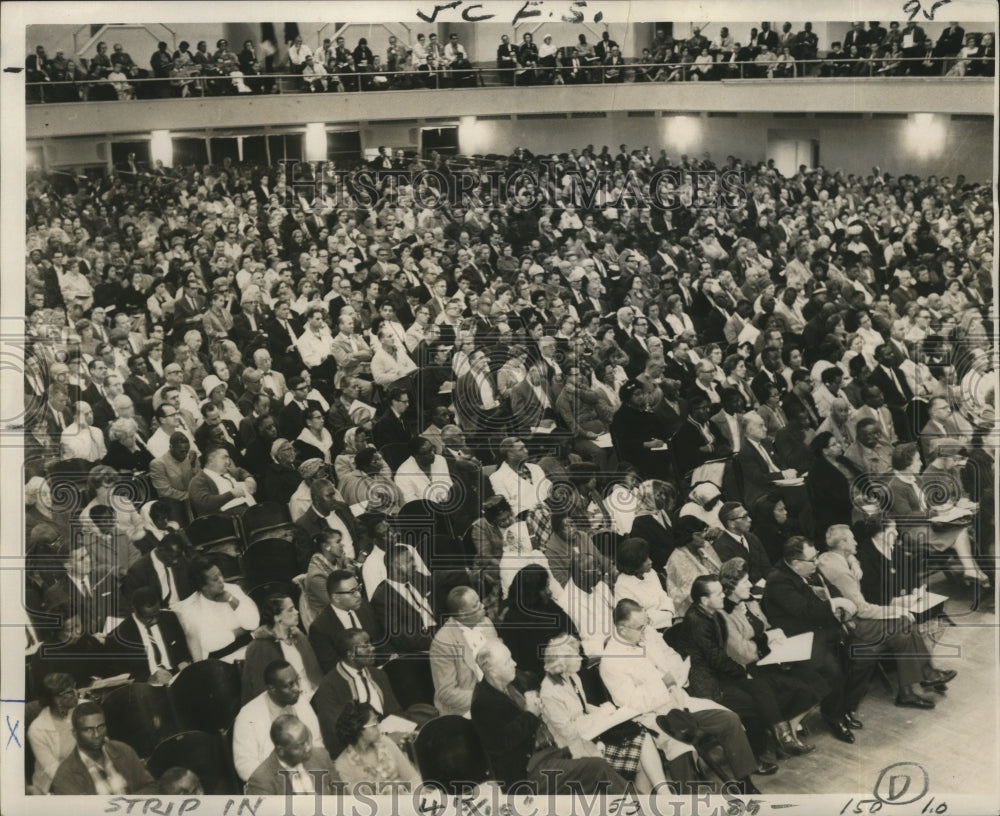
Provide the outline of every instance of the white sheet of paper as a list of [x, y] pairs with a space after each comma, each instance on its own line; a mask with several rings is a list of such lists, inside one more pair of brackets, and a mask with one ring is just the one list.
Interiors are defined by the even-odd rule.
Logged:
[[405, 734], [411, 733], [417, 728], [416, 723], [398, 716], [390, 714], [379, 722], [379, 731], [384, 734], [394, 733]]
[[107, 635], [112, 633], [117, 626], [124, 621], [124, 618], [111, 616], [109, 615], [106, 619], [102, 632], [102, 633]]
[[608, 729], [614, 726], [640, 716], [641, 712], [630, 708], [607, 708], [603, 706], [597, 710], [581, 716], [577, 720], [580, 734], [584, 739], [592, 740]]
[[81, 689], [81, 691], [103, 689], [126, 684], [130, 677], [129, 673], [123, 673], [107, 678], [100, 678], [94, 679], [92, 683], [85, 689]]
[[354, 517], [358, 517], [366, 511], [369, 504], [369, 500], [364, 500], [360, 502], [350, 506], [350, 511]]
[[797, 662], [808, 660], [811, 655], [813, 640], [813, 632], [807, 632], [790, 637], [780, 644], [773, 647], [768, 655], [758, 661], [757, 665], [768, 665], [782, 663]]
[[648, 450], [655, 451], [664, 451], [668, 450], [668, 444], [662, 444], [651, 448]]
[[593, 441], [596, 446], [603, 448], [610, 448], [614, 446], [609, 432], [597, 436]]
[[920, 613], [932, 608], [948, 600], [948, 596], [942, 595], [937, 593], [927, 592], [919, 598], [919, 600], [910, 607], [910, 611], [914, 613]]

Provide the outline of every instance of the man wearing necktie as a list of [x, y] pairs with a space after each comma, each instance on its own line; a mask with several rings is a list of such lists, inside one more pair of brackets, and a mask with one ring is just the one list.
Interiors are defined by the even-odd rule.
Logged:
[[385, 646], [405, 657], [407, 680], [406, 689], [408, 696], [400, 701], [404, 706], [417, 702], [428, 702], [434, 697], [429, 661], [429, 650], [437, 625], [435, 614], [430, 602], [415, 583], [417, 576], [415, 560], [410, 547], [398, 543], [388, 550], [385, 558], [387, 574], [386, 580], [379, 584], [372, 594], [371, 605], [377, 622], [381, 624], [385, 635]]
[[108, 638], [105, 647], [109, 660], [116, 664], [115, 673], [127, 673], [138, 682], [148, 682], [153, 685], [167, 685], [174, 675], [187, 666], [192, 660], [180, 623], [174, 613], [161, 609], [158, 590], [146, 585], [135, 590], [131, 596], [132, 614], [119, 624]]
[[766, 577], [772, 566], [769, 556], [759, 538], [750, 531], [752, 524], [752, 517], [744, 505], [738, 502], [727, 502], [719, 509], [719, 518], [726, 531], [714, 541], [712, 545], [722, 561], [738, 557], [746, 561], [750, 579], [753, 584]]
[[[320, 722], [324, 744], [331, 755], [339, 755], [344, 747], [337, 734], [336, 723], [343, 709], [353, 702], [368, 703], [380, 717], [396, 715], [420, 724], [438, 713], [434, 709], [426, 705], [416, 709], [403, 710], [393, 690], [388, 674], [376, 665], [376, 652], [367, 633], [358, 629], [350, 629], [340, 633], [336, 639], [340, 660], [323, 678], [311, 702]], [[393, 739], [402, 739], [402, 735], [394, 735]], [[389, 666], [400, 663], [394, 660]]]
[[757, 412], [749, 412], [742, 417], [744, 441], [736, 458], [742, 470], [743, 482], [743, 498], [750, 505], [762, 495], [771, 491], [775, 482], [782, 479], [793, 478], [799, 474], [793, 469], [781, 469], [772, 456], [764, 419]]

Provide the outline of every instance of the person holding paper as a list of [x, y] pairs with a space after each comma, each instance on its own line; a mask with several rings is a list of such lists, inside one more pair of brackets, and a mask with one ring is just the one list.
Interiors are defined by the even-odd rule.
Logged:
[[[749, 669], [754, 676], [767, 682], [785, 714], [794, 709], [801, 709], [795, 715], [787, 714], [791, 733], [798, 742], [802, 720], [829, 691], [828, 687], [822, 677], [812, 669], [808, 659], [799, 661], [758, 666], [758, 661], [770, 654], [772, 648], [788, 642], [782, 630], [773, 628], [752, 593], [753, 589], [748, 573], [746, 559], [737, 557], [724, 562], [718, 574], [725, 596], [722, 612], [727, 622], [726, 654], [733, 660]], [[808, 707], [802, 708], [803, 697], [807, 695], [811, 698]]]
[[740, 716], [746, 729], [749, 742], [760, 764], [774, 767], [767, 756], [769, 736], [776, 742], [776, 753], [779, 758], [809, 754], [814, 748], [800, 742], [792, 730], [785, 713], [801, 714], [808, 710], [813, 701], [812, 695], [800, 689], [786, 707], [781, 707], [770, 685], [764, 680], [751, 675], [746, 666], [730, 658], [724, 648], [729, 635], [726, 619], [722, 614], [725, 598], [723, 587], [716, 574], [704, 574], [694, 579], [690, 592], [691, 607], [680, 626], [680, 634], [690, 658], [689, 688], [691, 693], [719, 702]]
[[588, 702], [579, 674], [582, 665], [581, 642], [571, 635], [559, 635], [546, 643], [543, 659], [545, 675], [540, 687], [541, 715], [558, 747], [568, 749], [572, 757], [602, 757], [620, 774], [636, 781], [637, 790], [641, 793], [665, 791], [666, 779], [660, 757], [649, 731], [628, 720], [623, 723], [633, 727], [618, 736], [603, 733], [595, 737], [584, 736], [584, 731], [600, 720], [601, 715], [615, 710], [611, 703], [598, 707]]
[[785, 542], [782, 559], [767, 576], [762, 606], [769, 620], [789, 637], [810, 631], [814, 636], [810, 659], [811, 666], [825, 681], [828, 691], [821, 701], [821, 714], [838, 740], [852, 745], [856, 740], [852, 730], [860, 729], [864, 724], [856, 716], [856, 709], [866, 692], [872, 675], [877, 665], [875, 661], [851, 660], [845, 663], [844, 652], [849, 654], [854, 635], [844, 621], [852, 619], [857, 609], [852, 601], [843, 597], [817, 573], [817, 551], [808, 538], [795, 536]]
[[615, 605], [615, 629], [606, 644], [599, 668], [600, 676], [614, 703], [644, 712], [639, 722], [657, 730], [656, 744], [666, 754], [668, 772], [675, 781], [685, 783], [698, 778], [690, 756], [693, 747], [668, 735], [659, 720], [674, 709], [685, 710], [692, 716], [701, 730], [716, 737], [724, 752], [735, 777], [748, 795], [759, 794], [749, 775], [762, 772], [753, 754], [738, 716], [722, 705], [711, 700], [689, 695], [687, 690], [690, 661], [681, 658], [651, 627], [649, 616], [637, 602], [624, 598]]
[[823, 577], [837, 588], [843, 596], [851, 600], [857, 610], [852, 620], [856, 641], [851, 655], [855, 660], [891, 654], [896, 660], [899, 690], [895, 702], [896, 706], [927, 709], [935, 708], [934, 700], [923, 692], [923, 685], [931, 685], [941, 692], [958, 673], [954, 670], [942, 671], [933, 668], [927, 644], [913, 626], [914, 616], [906, 602], [898, 599], [886, 606], [868, 602], [861, 590], [862, 568], [856, 556], [858, 544], [848, 525], [833, 525], [826, 532], [827, 551], [818, 556], [818, 567]]
[[913, 538], [912, 546], [924, 546], [924, 540], [934, 552], [954, 551], [962, 565], [964, 579], [967, 585], [977, 583], [982, 589], [989, 589], [991, 585], [988, 577], [978, 566], [973, 556], [968, 527], [961, 519], [946, 526], [934, 525], [934, 518], [943, 508], [935, 508], [927, 498], [942, 493], [942, 487], [950, 487], [950, 480], [934, 479], [932, 475], [920, 480], [921, 461], [918, 443], [907, 443], [894, 447], [892, 454], [892, 464], [893, 474], [887, 485], [892, 503], [887, 515], [897, 521], [905, 521], [907, 534]]

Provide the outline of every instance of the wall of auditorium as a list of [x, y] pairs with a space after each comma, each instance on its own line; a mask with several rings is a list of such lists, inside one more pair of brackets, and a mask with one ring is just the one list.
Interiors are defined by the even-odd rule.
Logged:
[[[598, 149], [607, 144], [614, 153], [623, 141], [631, 149], [649, 145], [656, 152], [663, 148], [675, 159], [685, 152], [697, 156], [708, 150], [717, 161], [730, 153], [755, 162], [772, 158], [778, 140], [818, 140], [820, 163], [827, 168], [840, 168], [848, 172], [867, 173], [874, 164], [891, 173], [966, 175], [970, 180], [987, 182], [995, 177], [992, 123], [987, 119], [953, 119], [947, 116], [884, 118], [781, 117], [743, 114], [737, 116], [669, 116], [637, 117], [619, 116], [596, 119], [515, 119], [500, 121], [461, 117], [434, 123], [434, 127], [458, 126], [460, 152], [467, 154], [509, 154], [518, 144], [537, 154], [559, 153], [592, 144]], [[43, 149], [47, 168], [106, 164], [111, 154], [108, 143], [116, 137], [30, 140], [29, 147]], [[359, 126], [364, 150], [380, 145], [416, 149], [419, 145], [420, 122], [410, 121], [384, 123], [370, 122]], [[119, 138], [126, 141], [142, 137], [130, 134]]]
[[[564, 120], [479, 121], [459, 125], [460, 151], [470, 154], [510, 153], [514, 146], [522, 146], [536, 154], [560, 153], [592, 143], [598, 151], [606, 144], [614, 154], [623, 141], [631, 150], [649, 145], [655, 152], [664, 148], [675, 159], [683, 153], [699, 155], [708, 150], [717, 161], [730, 154], [758, 162], [773, 157], [769, 150], [778, 138], [818, 139], [820, 162], [826, 168], [841, 168], [847, 172], [868, 173], [874, 164], [891, 173], [966, 175], [971, 180], [987, 182], [994, 178], [993, 159], [993, 127], [991, 121], [953, 120], [946, 116], [932, 116], [929, 129], [924, 121], [906, 117], [893, 119], [780, 118], [772, 115], [754, 116], [741, 114], [737, 117], [694, 116], [643, 118], [619, 117], [602, 119]], [[928, 130], [933, 133], [936, 143], [929, 143]]]

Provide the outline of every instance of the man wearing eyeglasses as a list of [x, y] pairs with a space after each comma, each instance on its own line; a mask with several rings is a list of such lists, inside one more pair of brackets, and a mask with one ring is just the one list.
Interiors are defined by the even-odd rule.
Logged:
[[855, 604], [843, 596], [817, 572], [817, 550], [804, 536], [794, 536], [785, 543], [782, 559], [768, 575], [763, 598], [763, 608], [772, 627], [782, 629], [788, 638], [806, 632], [814, 633], [810, 667], [816, 671], [827, 685], [826, 694], [821, 700], [821, 712], [836, 739], [850, 744], [856, 741], [851, 729], [860, 729], [862, 725], [855, 713], [877, 664], [870, 660], [850, 660], [845, 671], [841, 650], [846, 635], [848, 650], [853, 636], [845, 624], [858, 612]]
[[441, 714], [469, 715], [474, 687], [483, 677], [476, 660], [478, 654], [488, 640], [497, 640], [497, 633], [492, 623], [486, 616], [485, 608], [477, 593], [469, 587], [460, 586], [452, 589], [447, 596], [446, 605], [449, 617], [434, 637], [430, 647], [431, 670], [434, 682], [434, 704]]
[[155, 781], [131, 747], [124, 743], [108, 739], [105, 714], [97, 702], [86, 701], [79, 704], [72, 713], [72, 726], [76, 749], [60, 765], [53, 779], [51, 793], [57, 795], [118, 795], [154, 792]]
[[371, 641], [380, 641], [381, 633], [370, 605], [364, 596], [361, 583], [353, 571], [335, 569], [327, 578], [327, 591], [330, 597], [330, 603], [315, 619], [309, 629], [309, 640], [322, 670], [328, 672], [335, 667], [340, 657], [337, 646], [338, 638], [347, 630], [357, 629], [367, 633]]
[[741, 782], [747, 795], [759, 793], [749, 776], [767, 769], [759, 769], [738, 715], [712, 700], [690, 696], [686, 690], [690, 661], [682, 658], [652, 628], [645, 610], [632, 599], [623, 599], [617, 603], [614, 613], [615, 632], [608, 638], [601, 661], [599, 673], [614, 703], [644, 712], [639, 720], [657, 732], [656, 745], [665, 753], [670, 777], [682, 784], [699, 778], [691, 756], [693, 747], [670, 736], [659, 722], [668, 712], [677, 709], [689, 712], [703, 731], [716, 737], [737, 780]]
[[722, 562], [739, 556], [747, 561], [750, 580], [753, 584], [765, 578], [772, 567], [767, 551], [758, 537], [751, 532], [752, 518], [745, 506], [738, 502], [727, 502], [719, 509], [719, 518], [726, 531], [712, 543]]

